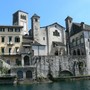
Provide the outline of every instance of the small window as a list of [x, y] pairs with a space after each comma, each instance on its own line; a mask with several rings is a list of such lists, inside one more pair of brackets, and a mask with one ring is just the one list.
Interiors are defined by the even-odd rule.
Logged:
[[38, 22], [38, 20], [39, 19], [35, 18], [35, 22]]
[[57, 28], [57, 25], [55, 25], [55, 28]]
[[4, 49], [6, 48], [2, 47], [1, 46], [1, 51], [3, 55], [4, 53]]
[[60, 36], [60, 34], [56, 29], [53, 33], [53, 36]]
[[15, 28], [15, 32], [20, 32], [20, 28]]
[[82, 43], [84, 43], [84, 39], [82, 34], [80, 37], [81, 44]]
[[13, 28], [8, 28], [8, 32], [13, 32]]
[[21, 19], [22, 19], [26, 20], [26, 16], [25, 15], [21, 15]]
[[5, 32], [5, 28], [0, 28], [0, 32]]
[[1, 37], [1, 41], [2, 43], [5, 42], [5, 37]]
[[45, 37], [43, 37], [43, 40], [45, 40]]
[[11, 48], [9, 48], [9, 55], [11, 52]]
[[12, 40], [12, 36], [9, 36], [8, 38], [10, 43]]
[[15, 42], [20, 42], [20, 38], [19, 37], [15, 37]]
[[21, 65], [21, 61], [18, 59], [16, 59], [16, 65], [19, 65], [17, 66]]

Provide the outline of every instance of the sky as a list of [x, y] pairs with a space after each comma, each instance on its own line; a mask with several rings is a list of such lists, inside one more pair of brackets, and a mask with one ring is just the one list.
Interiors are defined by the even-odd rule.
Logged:
[[31, 28], [31, 18], [34, 13], [35, 13], [40, 16], [40, 24], [41, 28], [43, 26], [49, 25], [56, 22], [65, 27], [65, 19], [67, 16], [71, 16], [73, 18], [73, 22], [79, 22], [77, 23], [84, 22], [87, 24], [90, 24], [90, 0], [0, 0], [0, 25], [12, 25], [12, 14], [18, 10], [20, 10], [24, 11], [28, 13], [29, 20], [28, 25], [29, 28]]

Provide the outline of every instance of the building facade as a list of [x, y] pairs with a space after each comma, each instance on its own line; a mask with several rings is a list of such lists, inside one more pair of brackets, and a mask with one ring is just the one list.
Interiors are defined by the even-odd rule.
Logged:
[[0, 58], [5, 61], [4, 62], [8, 63], [6, 65], [8, 64], [8, 67], [6, 66], [7, 69], [9, 66], [9, 71], [8, 69], [9, 73], [11, 73], [13, 75], [17, 75], [18, 78], [22, 79], [27, 78], [31, 79], [34, 78], [33, 75], [35, 67], [36, 66], [32, 66], [31, 63], [31, 57], [33, 54], [31, 43], [33, 42], [31, 38], [28, 34], [28, 15], [27, 13], [20, 10], [16, 12], [13, 15], [13, 25], [11, 26], [5, 26], [0, 25], [0, 56], [1, 56]]
[[[29, 32], [28, 29], [28, 13], [27, 13], [20, 10], [13, 14], [13, 25], [11, 26], [5, 26], [0, 25], [0, 56], [1, 60], [2, 58], [1, 63], [4, 59], [4, 64], [5, 62], [7, 63], [3, 65], [8, 67], [9, 71], [9, 73], [16, 75], [21, 80], [25, 79], [29, 80], [34, 79], [39, 75], [39, 76], [45, 74], [45, 77], [47, 77], [47, 75], [51, 68], [51, 70], [53, 75], [55, 75], [57, 73], [56, 77], [61, 72], [72, 74], [77, 76], [78, 75], [86, 75], [86, 74], [90, 75], [90, 66], [89, 68], [90, 62], [90, 25], [85, 24], [84, 22], [78, 23], [73, 23], [73, 19], [72, 18], [68, 16], [65, 20], [66, 24], [66, 34], [65, 32], [65, 28], [56, 22], [52, 24], [42, 27], [40, 27], [40, 16], [39, 16], [35, 14], [31, 17], [31, 28]], [[66, 51], [68, 55], [64, 55], [66, 54]], [[50, 69], [50, 65], [52, 66]]]
[[[66, 49], [65, 44], [65, 28], [57, 23], [54, 23], [50, 25], [42, 27], [40, 27], [40, 16], [39, 16], [35, 14], [31, 17], [31, 30], [29, 32], [30, 34], [33, 38], [34, 42], [39, 42], [37, 43], [42, 44], [38, 46], [33, 46], [33, 49], [35, 53], [35, 55], [38, 55], [38, 54], [38, 51], [39, 53], [42, 49], [43, 47], [44, 52], [41, 53], [43, 54], [39, 54], [40, 55], [58, 55], [65, 54]], [[37, 47], [37, 50], [36, 48]]]
[[85, 24], [84, 22], [78, 23], [73, 22], [73, 19], [72, 18], [68, 16], [65, 20], [66, 24], [66, 43], [67, 51], [68, 55], [78, 56], [83, 55], [87, 57], [87, 59], [82, 63], [86, 64], [86, 68], [87, 68], [88, 75], [90, 75], [90, 65], [89, 67], [90, 63], [90, 58], [89, 60], [90, 56], [90, 39], [89, 41], [90, 37], [90, 25]]

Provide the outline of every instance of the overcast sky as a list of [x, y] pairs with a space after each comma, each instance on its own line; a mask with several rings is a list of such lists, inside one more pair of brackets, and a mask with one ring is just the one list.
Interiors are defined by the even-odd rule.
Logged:
[[18, 10], [21, 10], [27, 12], [29, 15], [29, 29], [31, 25], [30, 26], [31, 19], [30, 21], [31, 16], [35, 13], [41, 17], [40, 20], [40, 24], [41, 26], [45, 26], [51, 24], [55, 22], [57, 22], [61, 25], [65, 27], [65, 21], [64, 21], [67, 16], [71, 16], [72, 17], [74, 22], [85, 22], [86, 24], [90, 24], [90, 0], [0, 0], [0, 25], [12, 25], [12, 14]]

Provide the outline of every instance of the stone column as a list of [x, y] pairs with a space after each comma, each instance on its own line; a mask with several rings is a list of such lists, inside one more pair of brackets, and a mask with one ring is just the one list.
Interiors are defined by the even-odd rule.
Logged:
[[26, 79], [26, 73], [23, 69], [23, 79]]

